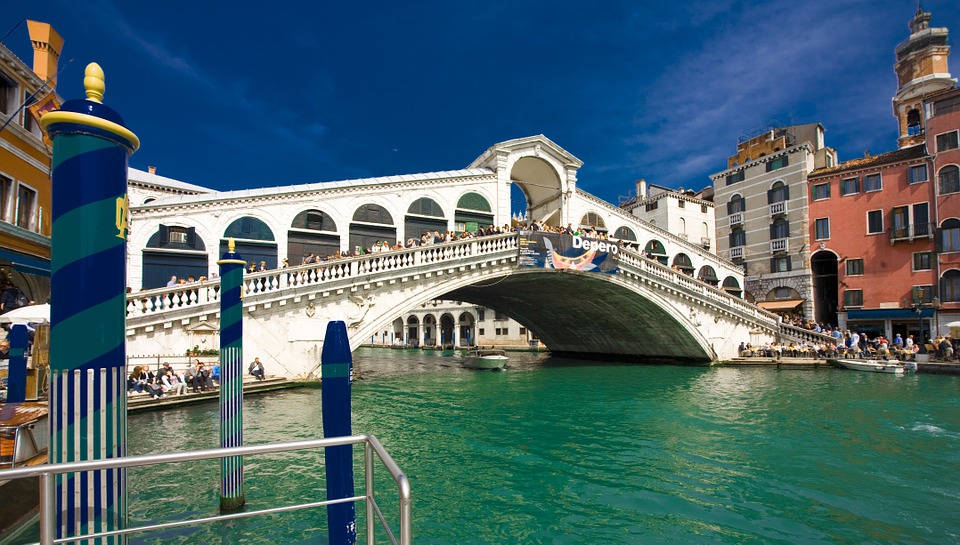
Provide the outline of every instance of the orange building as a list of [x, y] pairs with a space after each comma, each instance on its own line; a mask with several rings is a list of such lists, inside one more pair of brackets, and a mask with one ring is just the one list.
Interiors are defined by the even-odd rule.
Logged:
[[51, 214], [51, 153], [37, 120], [39, 111], [56, 108], [57, 99], [55, 92], [57, 67], [63, 40], [49, 24], [27, 21], [30, 38], [34, 48], [33, 67], [28, 66], [0, 43], [0, 125], [4, 125], [0, 133], [0, 281], [12, 282], [31, 300], [46, 301], [49, 296]]
[[933, 170], [936, 180], [936, 207], [938, 266], [940, 285], [939, 295], [942, 306], [940, 312], [940, 328], [944, 329], [946, 324], [960, 319], [960, 129], [960, 89], [954, 88], [929, 98], [924, 103], [927, 148], [933, 157]]

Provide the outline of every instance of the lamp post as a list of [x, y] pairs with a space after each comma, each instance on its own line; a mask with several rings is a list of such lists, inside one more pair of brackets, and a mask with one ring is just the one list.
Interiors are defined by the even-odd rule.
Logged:
[[913, 301], [903, 300], [903, 307], [910, 308], [917, 314], [918, 318], [919, 339], [917, 340], [918, 346], [918, 354], [927, 354], [926, 343], [926, 339], [924, 335], [923, 322], [923, 310], [929, 308], [936, 309], [940, 307], [940, 303], [939, 298], [933, 297], [930, 302], [923, 301], [918, 295], [914, 295]]

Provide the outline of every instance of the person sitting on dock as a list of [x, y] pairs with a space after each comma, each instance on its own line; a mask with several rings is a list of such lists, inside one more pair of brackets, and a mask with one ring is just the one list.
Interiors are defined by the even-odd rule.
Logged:
[[249, 374], [255, 377], [261, 381], [265, 379], [265, 375], [264, 368], [258, 357], [255, 357], [254, 361], [250, 365], [248, 370]]
[[142, 367], [138, 365], [134, 367], [133, 371], [129, 374], [127, 382], [128, 396], [132, 393], [143, 393], [145, 382], [141, 379]]
[[186, 384], [182, 382], [176, 374], [169, 367], [164, 371], [161, 380], [161, 385], [165, 393], [169, 392], [173, 392], [173, 394], [178, 396], [186, 393]]
[[193, 393], [197, 393], [200, 391], [204, 391], [207, 389], [205, 377], [203, 373], [203, 364], [196, 358], [185, 374], [185, 378], [187, 385], [191, 387]]

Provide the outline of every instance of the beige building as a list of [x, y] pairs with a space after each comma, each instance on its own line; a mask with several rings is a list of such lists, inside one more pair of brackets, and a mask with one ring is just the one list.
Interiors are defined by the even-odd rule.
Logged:
[[716, 223], [717, 254], [743, 266], [745, 274], [745, 297], [772, 311], [797, 314], [809, 319], [813, 317], [813, 285], [809, 262], [811, 250], [807, 244], [808, 214], [807, 175], [816, 168], [836, 165], [836, 151], [824, 146], [824, 128], [817, 123], [791, 126], [772, 124], [742, 135], [738, 142], [737, 153], [728, 158], [728, 168], [711, 176], [714, 184], [714, 201], [720, 211]]

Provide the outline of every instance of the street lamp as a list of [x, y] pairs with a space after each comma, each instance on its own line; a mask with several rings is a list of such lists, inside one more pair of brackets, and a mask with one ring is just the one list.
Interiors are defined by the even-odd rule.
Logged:
[[926, 302], [922, 298], [915, 294], [912, 301], [904, 299], [902, 303], [904, 308], [911, 308], [917, 314], [918, 318], [919, 339], [918, 340], [918, 354], [927, 354], [926, 343], [926, 339], [924, 335], [922, 310], [930, 308], [936, 309], [940, 307], [940, 301], [938, 297], [933, 297], [930, 302]]

